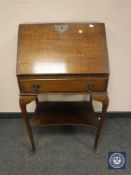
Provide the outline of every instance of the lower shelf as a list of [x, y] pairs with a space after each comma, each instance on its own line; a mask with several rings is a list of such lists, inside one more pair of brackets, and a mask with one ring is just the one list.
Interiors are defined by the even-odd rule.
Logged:
[[41, 126], [54, 124], [59, 125], [61, 124], [66, 125], [70, 124], [71, 125], [75, 124], [82, 125], [86, 125], [91, 126], [95, 128], [98, 128], [99, 121], [97, 117], [96, 117], [91, 103], [89, 102], [39, 102], [37, 106], [33, 117], [31, 121], [31, 124], [32, 128], [41, 127]]

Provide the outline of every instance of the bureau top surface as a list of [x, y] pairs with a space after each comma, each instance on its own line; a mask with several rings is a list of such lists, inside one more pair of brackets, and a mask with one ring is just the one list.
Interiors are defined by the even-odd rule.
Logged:
[[29, 75], [46, 74], [108, 74], [109, 72], [108, 58], [106, 40], [105, 27], [103, 23], [68, 23], [56, 24], [23, 24], [19, 25], [18, 40], [17, 61], [17, 65], [16, 69], [17, 75], [21, 75], [25, 74]]

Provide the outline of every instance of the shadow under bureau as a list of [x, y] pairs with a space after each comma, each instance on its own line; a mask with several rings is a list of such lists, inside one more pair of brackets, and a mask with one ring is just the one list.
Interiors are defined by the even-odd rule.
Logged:
[[[32, 128], [38, 127], [50, 124], [79, 124], [91, 126], [96, 129], [96, 134], [94, 146], [95, 151], [98, 152], [98, 142], [101, 130], [103, 126], [108, 104], [108, 99], [107, 90], [109, 74], [109, 69], [105, 28], [104, 23], [49, 23], [45, 24], [19, 24], [18, 39], [17, 62], [16, 70], [20, 94], [20, 99], [19, 99], [21, 111], [24, 119], [31, 143], [33, 152], [35, 152], [35, 145], [33, 137]], [[39, 102], [38, 95], [46, 93], [65, 93], [90, 94], [90, 101], [83, 101], [79, 102], [75, 101], [69, 102]], [[28, 113], [26, 107], [32, 101], [36, 101], [36, 107], [32, 121], [29, 121]], [[102, 110], [98, 119], [95, 115], [92, 104], [92, 99], [102, 103]]]

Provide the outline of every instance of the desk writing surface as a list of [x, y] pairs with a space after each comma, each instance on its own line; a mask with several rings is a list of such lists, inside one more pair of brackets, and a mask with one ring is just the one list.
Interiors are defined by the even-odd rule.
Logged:
[[[103, 23], [72, 23], [67, 24], [23, 24], [19, 25], [18, 44], [17, 69], [17, 75], [21, 75], [25, 74], [29, 75], [36, 74], [67, 74], [108, 74], [109, 72], [108, 58], [106, 40], [105, 27]], [[62, 25], [62, 31], [59, 30]]]

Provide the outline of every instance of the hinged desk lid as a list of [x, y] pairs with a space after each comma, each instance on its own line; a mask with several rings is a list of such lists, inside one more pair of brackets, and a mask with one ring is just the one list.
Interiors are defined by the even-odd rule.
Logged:
[[23, 24], [19, 25], [18, 42], [18, 47], [17, 70], [17, 75], [26, 74], [85, 74], [108, 74], [109, 72], [108, 60], [106, 40], [105, 28], [103, 23], [90, 23], [92, 24], [86, 23], [71, 23], [67, 24]]

